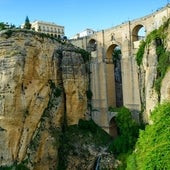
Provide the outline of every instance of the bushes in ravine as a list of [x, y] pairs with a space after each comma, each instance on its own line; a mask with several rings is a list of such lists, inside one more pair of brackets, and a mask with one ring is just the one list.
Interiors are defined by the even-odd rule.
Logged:
[[136, 122], [132, 117], [131, 113], [128, 108], [123, 107], [118, 109], [117, 110], [118, 113], [115, 119], [118, 127], [119, 135], [116, 139], [113, 140], [109, 147], [109, 150], [115, 154], [125, 153], [133, 149], [133, 145], [134, 146], [138, 136], [139, 130], [139, 126]]
[[150, 125], [147, 125], [145, 129], [146, 130], [141, 130], [140, 133], [138, 141], [137, 141], [135, 149], [132, 155], [129, 156], [127, 163], [127, 170], [169, 170], [170, 168], [170, 103], [166, 102], [166, 103], [157, 106], [151, 114], [151, 120], [154, 122]]

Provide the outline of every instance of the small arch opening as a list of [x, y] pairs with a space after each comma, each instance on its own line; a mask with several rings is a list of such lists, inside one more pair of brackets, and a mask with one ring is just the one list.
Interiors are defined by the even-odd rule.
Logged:
[[145, 38], [146, 31], [143, 25], [139, 25], [135, 26], [132, 32], [132, 41], [134, 42], [135, 41], [139, 41]]
[[116, 123], [115, 117], [114, 117], [110, 120], [109, 125], [109, 132], [110, 136], [114, 139], [118, 136], [118, 127]]
[[91, 52], [92, 51], [96, 51], [97, 47], [97, 43], [95, 39], [91, 39], [88, 44], [87, 46], [87, 50]]

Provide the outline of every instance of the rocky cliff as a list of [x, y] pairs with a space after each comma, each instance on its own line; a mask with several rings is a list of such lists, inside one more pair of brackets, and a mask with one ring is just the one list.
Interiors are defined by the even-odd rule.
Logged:
[[[142, 108], [144, 112], [143, 113], [144, 121], [146, 122], [150, 122], [150, 114], [151, 112], [158, 103], [161, 103], [166, 100], [170, 100], [170, 72], [169, 68], [170, 64], [170, 19], [169, 19], [157, 30], [155, 30], [148, 35], [143, 43], [143, 51], [141, 63], [139, 67], [139, 71], [138, 75], [139, 75], [140, 92]], [[138, 52], [142, 52], [141, 48]]]
[[15, 164], [26, 164], [30, 169], [39, 170], [53, 169], [56, 167], [58, 160], [58, 152], [57, 152], [59, 144], [57, 142], [61, 127], [64, 124], [70, 125], [77, 124], [80, 119], [84, 119], [87, 106], [86, 93], [88, 85], [88, 76], [85, 63], [80, 50], [67, 43], [63, 44], [54, 39], [48, 37], [44, 35], [24, 30], [8, 30], [0, 33], [0, 80], [1, 78], [0, 88], [0, 166], [11, 166]]

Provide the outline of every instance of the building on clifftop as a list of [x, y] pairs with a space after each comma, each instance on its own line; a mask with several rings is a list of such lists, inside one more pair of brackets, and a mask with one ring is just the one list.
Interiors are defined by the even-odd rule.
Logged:
[[60, 38], [64, 36], [65, 35], [64, 30], [64, 26], [61, 26], [56, 24], [52, 22], [37, 21], [37, 20], [33, 22], [31, 22], [31, 29], [36, 31], [39, 32], [43, 33], [56, 37]]
[[78, 33], [74, 36], [70, 39], [76, 39], [80, 38], [94, 34], [96, 32], [93, 30], [88, 28], [83, 31]]
[[51, 35], [52, 36], [59, 37], [59, 38], [64, 36], [64, 26], [61, 26], [54, 23], [41, 21], [35, 21], [31, 23], [31, 28], [36, 31]]

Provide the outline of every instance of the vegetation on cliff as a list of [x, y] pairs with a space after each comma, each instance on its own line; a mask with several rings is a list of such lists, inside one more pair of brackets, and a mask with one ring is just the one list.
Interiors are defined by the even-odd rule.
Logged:
[[0, 166], [0, 170], [29, 170], [29, 168], [28, 168], [22, 163], [18, 164], [14, 163], [13, 165], [9, 166]]
[[139, 48], [136, 55], [136, 61], [139, 67], [140, 66], [141, 66], [144, 54], [144, 51], [145, 53], [147, 47], [152, 43], [150, 42], [155, 42], [156, 51], [158, 63], [157, 66], [157, 77], [154, 83], [155, 90], [157, 91], [158, 95], [160, 95], [160, 93], [161, 83], [165, 75], [167, 70], [170, 65], [169, 54], [170, 56], [170, 51], [167, 51], [166, 46], [166, 44], [168, 40], [166, 39], [167, 37], [168, 30], [170, 23], [170, 19], [169, 19], [158, 29], [154, 30], [149, 34], [147, 36], [145, 40], [141, 41]]
[[169, 125], [170, 119], [170, 103], [166, 102], [166, 103], [157, 106], [151, 114], [151, 118], [153, 122], [153, 124], [149, 125], [146, 126], [145, 130], [141, 130], [140, 133], [138, 141], [137, 141], [135, 149], [133, 153], [128, 159], [127, 166], [127, 170], [154, 170], [152, 169], [159, 170], [166, 170], [170, 169], [170, 163], [169, 165], [170, 155], [170, 123]]

